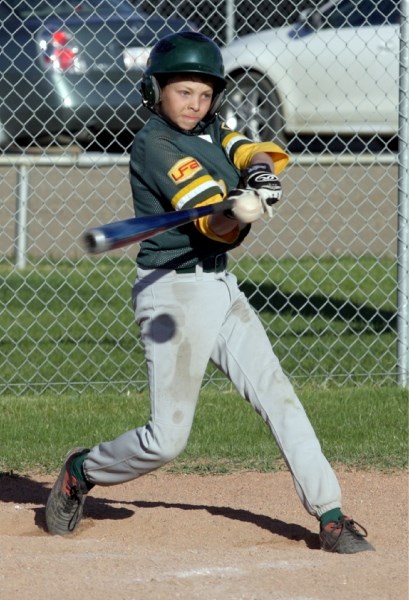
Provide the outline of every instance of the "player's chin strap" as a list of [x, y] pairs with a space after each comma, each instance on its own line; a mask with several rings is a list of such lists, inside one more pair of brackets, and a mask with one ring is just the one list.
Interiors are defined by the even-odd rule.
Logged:
[[188, 131], [182, 130], [182, 131], [188, 135], [199, 135], [203, 132], [206, 127], [212, 123], [213, 123], [216, 118], [218, 113], [214, 113], [214, 114], [207, 116], [201, 121], [197, 124], [193, 130]]

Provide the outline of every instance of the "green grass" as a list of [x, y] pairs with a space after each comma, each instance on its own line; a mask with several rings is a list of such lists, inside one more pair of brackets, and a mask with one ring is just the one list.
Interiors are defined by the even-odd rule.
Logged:
[[[83, 259], [77, 262], [41, 260], [25, 271], [17, 271], [5, 260], [0, 263], [2, 316], [0, 327], [0, 470], [4, 472], [51, 472], [57, 470], [67, 450], [74, 445], [94, 445], [145, 423], [149, 414], [144, 359], [131, 308], [130, 293], [135, 274], [134, 261], [104, 257], [97, 260]], [[352, 468], [407, 469], [409, 391], [396, 387], [396, 265], [393, 259], [366, 256], [358, 259], [351, 257], [326, 258], [242, 260], [232, 266], [242, 287], [259, 313], [282, 365], [295, 384], [329, 460]], [[283, 467], [283, 461], [265, 424], [231, 388], [229, 383], [209, 367], [188, 446], [183, 454], [167, 468], [180, 472], [219, 473], [245, 469], [269, 471]]]
[[[96, 390], [100, 392], [124, 392], [129, 389], [143, 390], [146, 384], [143, 354], [132, 312], [130, 294], [136, 267], [131, 259], [104, 257], [96, 260], [85, 258], [76, 262], [44, 260], [34, 262], [30, 269], [16, 271], [7, 260], [0, 262], [2, 317], [0, 323], [0, 392], [18, 394], [53, 392], [59, 394]], [[273, 260], [265, 257], [257, 261], [245, 258], [232, 265], [242, 287], [259, 313], [275, 350], [284, 368], [296, 386], [313, 385], [319, 387], [372, 384], [393, 385], [396, 380], [396, 264], [392, 258], [366, 256], [358, 257], [334, 257]], [[209, 368], [207, 381], [214, 382], [219, 375]]]
[[373, 382], [393, 384], [396, 370], [396, 265], [394, 259], [369, 256], [357, 258], [348, 256], [316, 258], [309, 256], [302, 259], [282, 259], [276, 262], [266, 257], [256, 262], [248, 258], [240, 261], [234, 269], [245, 292], [261, 316], [283, 366], [295, 383], [344, 384]]
[[[0, 471], [25, 473], [36, 472], [53, 472], [59, 468], [63, 457], [70, 447], [78, 445], [91, 446], [116, 437], [125, 431], [144, 424], [150, 414], [147, 394], [87, 394], [54, 396], [55, 395], [25, 396], [3, 395], [0, 399]], [[377, 388], [373, 387], [334, 389], [325, 391], [308, 388], [301, 390], [300, 396], [320, 440], [325, 454], [333, 465], [342, 464], [352, 468], [390, 470], [407, 468], [408, 450], [408, 391], [393, 387]], [[264, 422], [236, 393], [219, 391], [209, 386], [202, 391], [191, 436], [187, 448], [179, 458], [166, 468], [176, 472], [225, 473], [235, 470], [274, 471], [284, 466], [275, 443]]]

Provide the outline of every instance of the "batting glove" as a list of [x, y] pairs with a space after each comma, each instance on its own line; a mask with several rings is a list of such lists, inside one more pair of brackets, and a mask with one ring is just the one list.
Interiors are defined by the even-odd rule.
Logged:
[[264, 204], [258, 193], [254, 190], [246, 189], [234, 189], [229, 192], [227, 198], [230, 200], [234, 200], [234, 204], [232, 208], [224, 211], [225, 216], [239, 221], [245, 224], [249, 224], [254, 222], [261, 218], [265, 211]]
[[271, 219], [273, 212], [272, 206], [281, 199], [282, 193], [282, 188], [281, 183], [276, 175], [272, 173], [269, 165], [260, 163], [250, 166], [244, 172], [243, 177], [244, 187], [257, 191], [264, 205], [265, 210]]

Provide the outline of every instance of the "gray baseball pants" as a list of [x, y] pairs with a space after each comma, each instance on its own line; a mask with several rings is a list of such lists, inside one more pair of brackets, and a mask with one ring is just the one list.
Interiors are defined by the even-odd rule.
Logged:
[[318, 440], [307, 416], [291, 384], [283, 372], [262, 324], [244, 294], [239, 290], [235, 276], [227, 272], [207, 274], [198, 266], [195, 273], [181, 274], [168, 270], [138, 270], [138, 277], [133, 290], [133, 299], [136, 321], [139, 325], [144, 346], [150, 390], [151, 413], [148, 423], [124, 433], [113, 441], [102, 443], [92, 448], [84, 463], [85, 474], [91, 483], [106, 486], [129, 481], [158, 468], [175, 458], [183, 451], [187, 444], [204, 375], [210, 359], [231, 380], [242, 397], [246, 399], [266, 422], [291, 472], [297, 493], [306, 510], [317, 518], [328, 510], [341, 506], [341, 491], [335, 474], [323, 454]]

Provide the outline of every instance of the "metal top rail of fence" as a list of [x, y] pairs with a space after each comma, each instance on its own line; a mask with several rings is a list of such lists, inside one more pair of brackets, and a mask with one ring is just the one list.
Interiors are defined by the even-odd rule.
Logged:
[[[18, 269], [26, 268], [27, 209], [28, 211], [30, 168], [35, 167], [53, 166], [58, 167], [75, 167], [81, 169], [95, 167], [128, 166], [130, 157], [126, 154], [102, 153], [64, 151], [58, 154], [37, 154], [25, 153], [0, 156], [0, 166], [6, 166], [15, 167], [17, 171], [16, 194], [16, 242], [15, 263]], [[295, 154], [290, 159], [291, 163], [298, 166], [329, 165], [351, 166], [356, 165], [364, 166], [379, 165], [393, 165], [398, 163], [398, 156], [394, 154], [365, 154], [357, 155], [349, 154], [329, 155]]]

